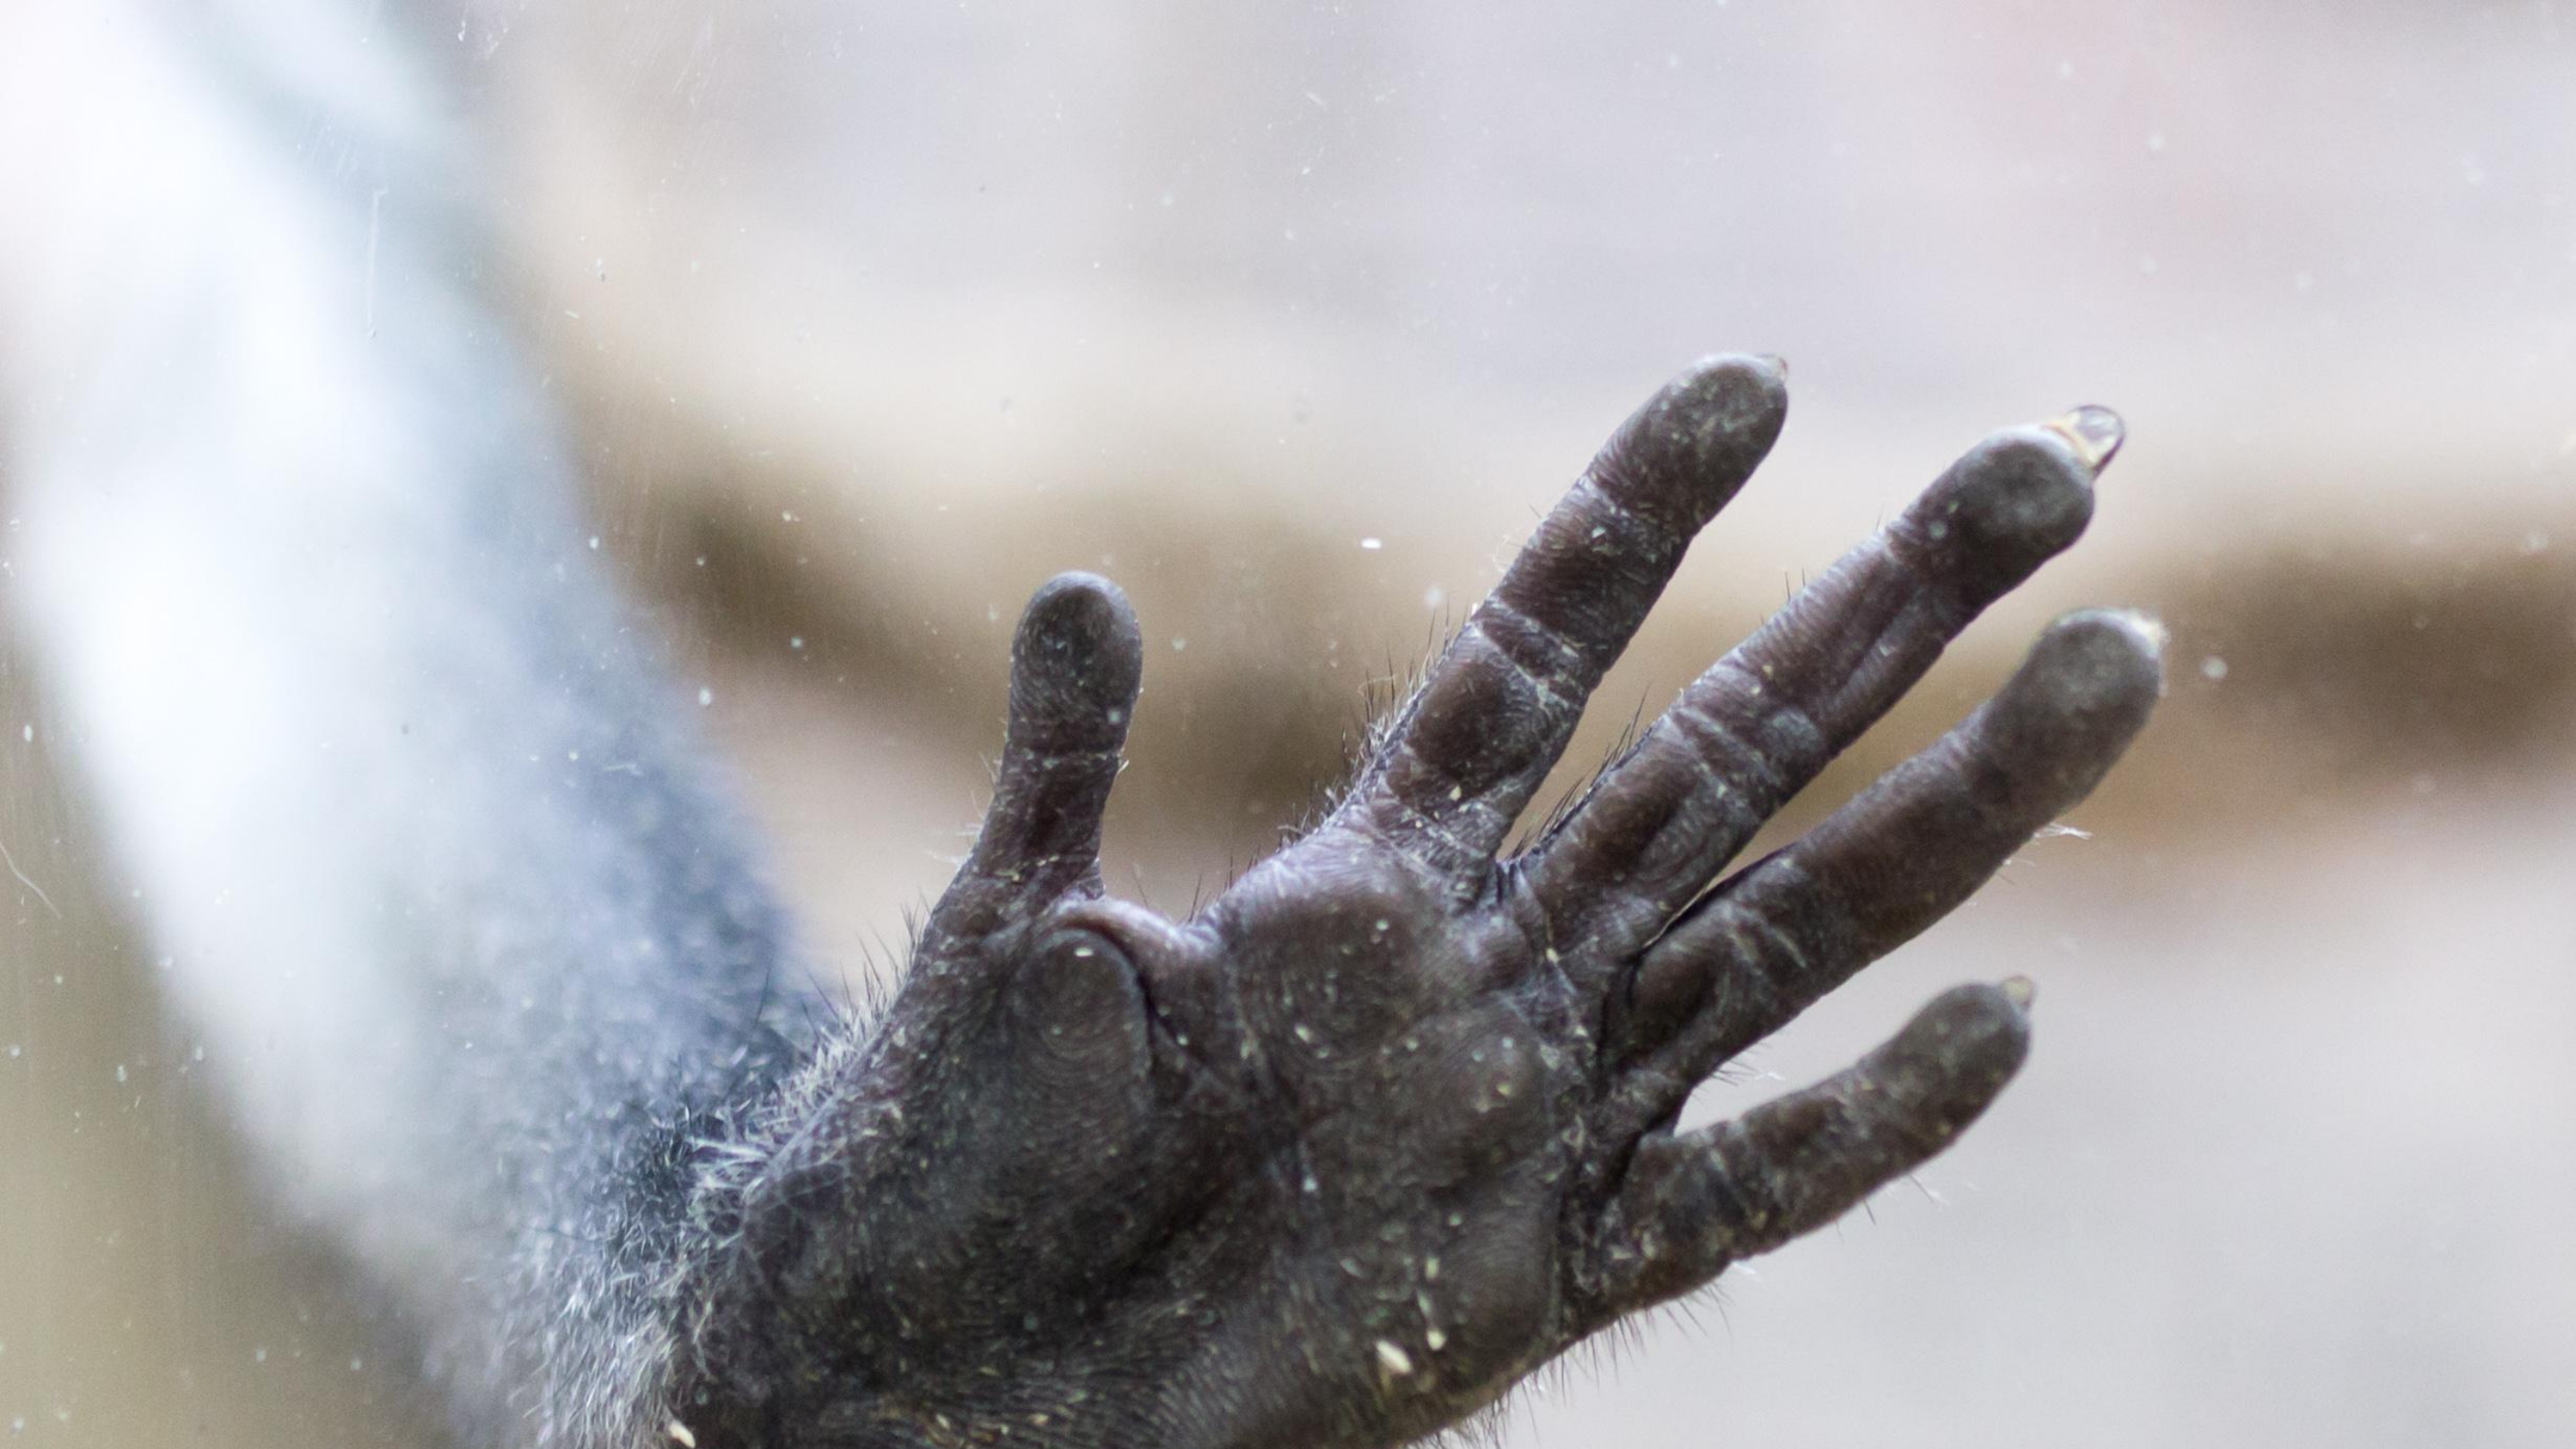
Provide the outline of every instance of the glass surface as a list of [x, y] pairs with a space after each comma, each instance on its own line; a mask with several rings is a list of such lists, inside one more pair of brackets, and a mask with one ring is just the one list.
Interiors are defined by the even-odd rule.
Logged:
[[[183, 64], [221, 69], [229, 26], [311, 40], [315, 66], [375, 48], [413, 58], [460, 129], [460, 188], [486, 238], [454, 271], [530, 350], [601, 539], [671, 647], [677, 710], [696, 709], [749, 800], [817, 961], [864, 977], [954, 865], [988, 784], [1011, 620], [1031, 587], [1064, 567], [1107, 572], [1132, 593], [1149, 639], [1145, 695], [1109, 832], [1111, 886], [1176, 911], [1273, 845], [1331, 781], [1359, 713], [1453, 624], [1608, 429], [1679, 364], [1713, 349], [1785, 354], [1796, 401], [1773, 461], [1707, 534], [1570, 750], [1564, 783], [1987, 430], [2098, 400], [2130, 423], [2088, 538], [1969, 632], [1929, 681], [1765, 837], [1774, 843], [1973, 706], [2053, 613], [2090, 602], [2151, 608], [2172, 632], [2161, 715], [2105, 787], [1961, 913], [1830, 999], [1698, 1098], [1712, 1118], [1839, 1067], [1951, 982], [2028, 972], [2041, 987], [2029, 1070], [1963, 1144], [1835, 1229], [1728, 1273], [1717, 1291], [1514, 1396], [1505, 1443], [1650, 1449], [1714, 1444], [2560, 1446], [2576, 1423], [2576, 1057], [2576, 307], [2576, 57], [2557, 6], [1650, 1], [1624, 6], [565, 4], [486, 2], [415, 16], [324, 4], [185, 8]], [[25, 648], [8, 646], [0, 682], [0, 1440], [55, 1446], [437, 1445], [400, 1342], [328, 1254], [282, 1219], [226, 1124], [143, 934], [139, 882], [109, 862]], [[0, 137], [0, 247], [57, 225], [64, 179], [115, 139], [26, 111]], [[21, 416], [84, 385], [0, 330], [0, 373]], [[0, 16], [0, 83], [48, 66], [43, 19]], [[289, 147], [330, 143], [320, 110], [282, 123]], [[214, 255], [184, 238], [141, 236], [136, 257]], [[0, 285], [22, 322], [46, 302]]]

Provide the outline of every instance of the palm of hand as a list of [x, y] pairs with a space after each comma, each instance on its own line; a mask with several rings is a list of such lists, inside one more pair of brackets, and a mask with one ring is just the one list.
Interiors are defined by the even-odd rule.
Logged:
[[1954, 989], [1849, 1072], [1709, 1129], [1673, 1130], [1691, 1087], [1863, 966], [1945, 914], [2099, 778], [2141, 725], [2160, 685], [2152, 629], [2124, 616], [2079, 613], [2053, 625], [2007, 688], [1959, 728], [1789, 847], [1717, 882], [1761, 821], [1901, 696], [1968, 619], [2080, 534], [2118, 425], [2099, 409], [1992, 438], [1700, 680], [1539, 840], [1505, 856], [1506, 837], [1690, 540], [1768, 451], [1786, 404], [1775, 364], [1726, 358], [1695, 367], [1627, 422], [1427, 676], [1335, 812], [1185, 923], [1100, 896], [1097, 833], [1141, 667], [1136, 625], [1113, 587], [1066, 575], [1033, 600], [1016, 643], [1012, 727], [995, 800], [974, 854], [930, 920], [911, 981], [819, 1120], [781, 1151], [745, 1210], [747, 1251], [780, 1329], [734, 1357], [758, 1360], [760, 1443], [1210, 1446], [1394, 1445], [1456, 1421], [1591, 1331], [1706, 1283], [1730, 1262], [1820, 1226], [1945, 1145], [1999, 1093], [2026, 1050], [2025, 984]]

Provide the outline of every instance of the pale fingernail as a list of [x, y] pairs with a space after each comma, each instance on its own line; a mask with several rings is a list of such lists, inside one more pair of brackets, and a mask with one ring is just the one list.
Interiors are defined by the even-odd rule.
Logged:
[[2085, 404], [2052, 421], [2047, 425], [2066, 438], [2088, 467], [2097, 471], [2106, 466], [2117, 453], [2125, 438], [2125, 427], [2118, 415], [2107, 407]]

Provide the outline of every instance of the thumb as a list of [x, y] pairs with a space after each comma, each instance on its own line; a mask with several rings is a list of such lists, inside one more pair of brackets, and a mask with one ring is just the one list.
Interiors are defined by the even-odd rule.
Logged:
[[1009, 914], [1035, 911], [1077, 887], [1095, 893], [1102, 815], [1116, 776], [1141, 676], [1143, 641], [1124, 593], [1107, 580], [1085, 573], [1065, 573], [1042, 585], [1026, 606], [1014, 637], [1009, 723], [995, 793], [970, 857], [934, 913], [933, 927], [964, 931], [990, 927]]

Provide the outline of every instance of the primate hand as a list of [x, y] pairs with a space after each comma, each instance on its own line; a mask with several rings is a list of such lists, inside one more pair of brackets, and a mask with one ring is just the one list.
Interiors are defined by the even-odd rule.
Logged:
[[2078, 537], [2120, 425], [2099, 408], [1991, 437], [1700, 679], [1534, 844], [1507, 855], [1508, 835], [1695, 534], [1744, 484], [1783, 424], [1784, 377], [1771, 361], [1730, 357], [1697, 365], [1626, 421], [1438, 660], [1328, 819], [1183, 922], [1102, 896], [1095, 850], [1142, 665], [1137, 624], [1111, 584], [1068, 574], [1038, 592], [1017, 633], [1010, 726], [994, 802], [971, 857], [928, 921], [913, 971], [872, 1040], [856, 1046], [723, 1211], [735, 1243], [688, 1320], [696, 1365], [672, 1412], [696, 1444], [1117, 1446], [1121, 1449], [1277, 1449], [1397, 1445], [1459, 1420], [1583, 1337], [1826, 1223], [1948, 1145], [1997, 1096], [2027, 1050], [2027, 983], [1956, 987], [1848, 1071], [1709, 1128], [1675, 1130], [1692, 1087], [1864, 966], [1941, 918], [2094, 784], [2142, 726], [2161, 685], [2156, 631], [2136, 617], [2089, 611], [2058, 620], [1995, 699], [1790, 846], [1719, 880], [1756, 828], [1908, 689], [1970, 618]]

